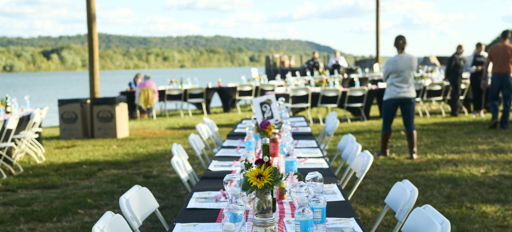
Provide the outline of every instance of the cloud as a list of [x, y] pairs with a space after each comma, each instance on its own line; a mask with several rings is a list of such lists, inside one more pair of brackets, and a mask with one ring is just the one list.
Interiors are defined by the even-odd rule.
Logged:
[[155, 35], [162, 35], [191, 34], [197, 34], [201, 31], [199, 26], [191, 23], [183, 22], [167, 16], [153, 16], [145, 19], [142, 24], [139, 25], [140, 33], [144, 34]]
[[369, 2], [364, 0], [359, 1], [353, 0], [332, 0], [324, 4], [318, 4], [318, 2], [306, 2], [303, 4], [298, 6], [294, 9], [290, 11], [284, 11], [278, 12], [276, 17], [272, 19], [277, 22], [295, 22], [316, 19], [332, 19], [349, 18], [366, 14], [369, 10], [366, 3]]
[[131, 9], [127, 8], [119, 8], [117, 9], [100, 9], [98, 12], [98, 23], [102, 23], [121, 24], [126, 24], [133, 23], [136, 21], [136, 17], [134, 13]]
[[[387, 18], [388, 22], [392, 24], [395, 30], [414, 31], [425, 31], [454, 36], [454, 30], [450, 27], [460, 21], [465, 19], [464, 15], [460, 13], [453, 13], [447, 14], [440, 11], [433, 2], [422, 0], [390, 0], [388, 4], [384, 4], [382, 12], [383, 18]], [[386, 15], [394, 16], [395, 17], [388, 17]], [[393, 20], [389, 21], [389, 18]]]
[[194, 10], [200, 9], [203, 10], [227, 11], [235, 11], [248, 8], [252, 5], [252, 0], [167, 0], [167, 6], [171, 8], [181, 9]]
[[250, 26], [262, 24], [266, 22], [267, 18], [263, 14], [256, 12], [245, 12], [233, 14], [228, 17], [223, 18], [209, 19], [205, 26], [211, 27], [222, 28], [232, 28], [244, 26]]

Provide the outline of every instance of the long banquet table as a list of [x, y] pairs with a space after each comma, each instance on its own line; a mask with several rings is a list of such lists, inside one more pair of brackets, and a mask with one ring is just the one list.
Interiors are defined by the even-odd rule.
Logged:
[[[225, 175], [231, 173], [231, 171], [212, 171], [207, 169], [201, 177], [199, 181], [185, 201], [183, 207], [174, 220], [173, 227], [178, 223], [211, 223], [216, 222], [220, 211], [219, 209], [207, 209], [187, 208], [188, 205], [194, 192], [203, 191], [217, 191], [223, 188], [223, 179]], [[331, 201], [327, 203], [327, 217], [348, 218], [354, 218], [359, 226], [364, 230], [358, 216], [354, 210], [351, 204], [347, 199], [345, 194], [341, 188], [337, 185], [345, 199], [344, 201]], [[330, 168], [299, 168], [299, 172], [304, 176], [313, 171], [318, 171], [323, 174], [325, 184], [330, 184], [337, 183], [338, 180]], [[315, 138], [311, 132], [303, 132], [299, 133], [292, 133], [295, 140], [314, 140]], [[227, 139], [233, 140], [234, 139], [243, 139], [246, 133], [240, 133], [235, 131], [236, 125], [231, 132], [227, 135]], [[237, 157], [214, 157], [213, 160], [226, 161], [234, 161], [238, 159]], [[294, 118], [304, 118], [302, 117], [291, 117]], [[235, 148], [233, 147], [223, 147], [224, 148]]]

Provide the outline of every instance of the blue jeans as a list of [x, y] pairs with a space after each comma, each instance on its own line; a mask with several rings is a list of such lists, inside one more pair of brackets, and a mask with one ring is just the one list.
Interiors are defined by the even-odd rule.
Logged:
[[512, 89], [512, 85], [511, 83], [512, 79], [510, 74], [493, 74], [491, 78], [491, 84], [489, 90], [489, 100], [490, 110], [492, 114], [492, 120], [494, 121], [498, 120], [499, 108], [499, 93], [502, 92], [503, 104], [503, 108], [502, 115], [500, 123], [500, 127], [504, 129], [508, 128], [509, 120], [510, 109]]
[[403, 121], [406, 131], [411, 131], [415, 130], [414, 120], [415, 112], [415, 105], [416, 101], [415, 98], [399, 98], [395, 99], [388, 99], [383, 101], [382, 106], [382, 116], [383, 120], [382, 131], [385, 132], [391, 132], [391, 127], [394, 119], [396, 115], [397, 109], [400, 108], [402, 116]]

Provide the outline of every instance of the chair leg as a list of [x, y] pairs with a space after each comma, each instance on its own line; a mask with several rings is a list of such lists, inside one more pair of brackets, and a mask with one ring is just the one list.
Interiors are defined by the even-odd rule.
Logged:
[[308, 112], [308, 116], [310, 123], [310, 125], [313, 125], [313, 120], [311, 114], [311, 110], [309, 107], [307, 111], [308, 111], [307, 114]]
[[193, 117], [192, 116], [191, 106], [189, 104], [188, 107], [189, 117]]
[[361, 115], [364, 121], [367, 121], [367, 118], [364, 111], [364, 108], [360, 108]]
[[237, 111], [238, 109], [238, 114], [241, 114], [241, 111], [239, 103], [236, 103]]
[[202, 106], [204, 116], [207, 116], [206, 105], [203, 101]]

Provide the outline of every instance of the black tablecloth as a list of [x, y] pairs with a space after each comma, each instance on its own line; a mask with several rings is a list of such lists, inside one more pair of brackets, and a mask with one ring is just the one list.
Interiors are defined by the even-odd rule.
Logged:
[[[176, 217], [173, 223], [215, 222], [219, 213], [219, 209], [187, 209], [186, 207], [192, 195], [191, 193], [185, 201], [183, 207]], [[200, 180], [193, 189], [193, 192], [200, 191], [216, 191], [223, 188], [222, 180], [226, 174], [232, 173], [230, 172], [215, 172], [208, 170], [206, 170], [201, 177]], [[347, 218], [354, 217], [361, 227], [364, 229], [361, 224], [359, 218], [351, 205], [350, 201], [346, 200], [346, 201], [342, 201], [328, 202], [327, 207], [327, 217], [338, 217]], [[333, 172], [330, 168], [326, 168], [322, 169], [299, 169], [299, 172], [304, 176], [313, 171], [319, 171], [324, 177], [324, 183], [328, 184], [333, 183], [337, 183], [337, 179]], [[312, 133], [304, 133], [296, 138], [305, 139], [315, 139]], [[214, 157], [215, 160], [229, 161], [239, 159], [235, 157]], [[243, 135], [231, 132], [230, 135], [234, 138], [241, 138]], [[341, 191], [343, 195], [346, 199], [346, 195]]]

